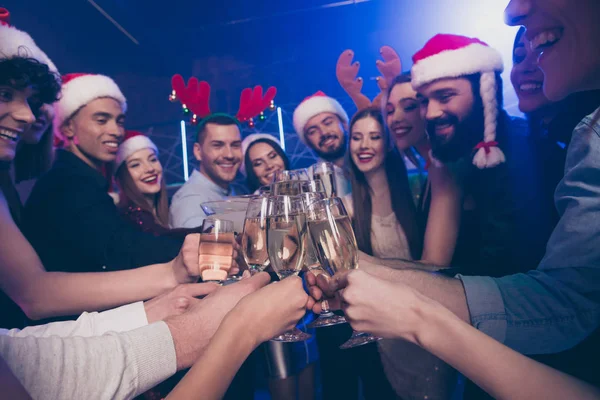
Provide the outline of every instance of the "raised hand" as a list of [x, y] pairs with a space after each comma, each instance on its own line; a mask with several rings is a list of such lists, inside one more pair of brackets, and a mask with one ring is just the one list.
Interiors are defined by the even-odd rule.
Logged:
[[226, 320], [237, 319], [236, 323], [244, 325], [244, 335], [249, 335], [256, 340], [257, 345], [293, 328], [298, 321], [305, 314], [305, 308], [309, 298], [303, 288], [302, 281], [300, 277], [289, 277], [281, 281], [273, 283], [243, 298], [239, 303], [227, 316]]
[[432, 307], [443, 307], [439, 304], [406, 285], [398, 282], [390, 282], [376, 277], [360, 270], [354, 270], [342, 275], [336, 275], [333, 280], [335, 281], [334, 286], [338, 288], [342, 306], [346, 318], [353, 328], [358, 331], [369, 332], [377, 336], [385, 338], [402, 338], [418, 345], [416, 338], [417, 332], [421, 332], [424, 322], [420, 310]]

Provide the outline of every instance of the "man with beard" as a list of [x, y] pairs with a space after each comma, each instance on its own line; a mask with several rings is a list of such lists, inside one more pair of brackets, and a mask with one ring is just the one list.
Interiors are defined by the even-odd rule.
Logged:
[[347, 114], [339, 102], [333, 98], [327, 96], [320, 91], [301, 102], [295, 110], [293, 116], [294, 127], [302, 142], [312, 149], [322, 160], [330, 162], [334, 165], [338, 194], [339, 198], [351, 192], [350, 184], [344, 173], [344, 159], [347, 147], [347, 132], [349, 119]]
[[455, 35], [436, 35], [413, 58], [412, 83], [421, 101], [422, 114], [426, 120], [434, 162], [442, 162], [452, 168], [462, 190], [463, 198], [459, 235], [451, 265], [464, 274], [475, 275], [502, 276], [526, 270], [539, 261], [538, 254], [543, 253], [544, 239], [537, 240], [537, 236], [530, 230], [545, 217], [537, 212], [535, 205], [539, 198], [539, 182], [536, 177], [537, 168], [533, 163], [535, 150], [528, 138], [526, 121], [510, 117], [503, 109], [501, 73], [503, 69], [503, 62], [498, 52], [479, 40]]
[[188, 181], [177, 191], [173, 197], [170, 209], [170, 220], [173, 228], [194, 228], [200, 226], [206, 217], [200, 205], [205, 202], [220, 200], [233, 194], [230, 185], [234, 180], [241, 164], [242, 157], [241, 136], [239, 123], [234, 117], [223, 114], [215, 114], [205, 118], [199, 127], [197, 139], [193, 149], [195, 158], [200, 162], [199, 170], [194, 170]]

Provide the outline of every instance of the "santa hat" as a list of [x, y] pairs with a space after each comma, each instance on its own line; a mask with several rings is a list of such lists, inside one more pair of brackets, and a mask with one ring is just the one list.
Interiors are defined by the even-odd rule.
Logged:
[[475, 148], [476, 152], [472, 163], [481, 169], [494, 167], [505, 161], [504, 153], [497, 147], [496, 137], [498, 106], [496, 93], [497, 89], [495, 73], [503, 71], [503, 61], [500, 53], [478, 39], [448, 34], [438, 34], [428, 41], [423, 48], [413, 56], [413, 66], [411, 72], [413, 88], [416, 90], [422, 86], [437, 80], [447, 78], [456, 78], [474, 74], [480, 74], [480, 94], [483, 102], [484, 120], [484, 138]]
[[349, 121], [348, 115], [339, 102], [333, 98], [326, 96], [321, 90], [313, 95], [303, 100], [296, 108], [293, 115], [293, 124], [296, 131], [302, 141], [306, 144], [305, 134], [304, 130], [307, 123], [311, 118], [321, 113], [328, 112], [336, 114], [346, 125]]
[[43, 64], [47, 65], [50, 71], [54, 73], [58, 73], [56, 66], [49, 58], [36, 44], [29, 34], [10, 25], [9, 21], [10, 17], [9, 11], [4, 8], [0, 8], [0, 60], [15, 57], [29, 58], [34, 59]]
[[255, 142], [259, 140], [269, 140], [275, 143], [281, 148], [281, 142], [273, 136], [269, 134], [259, 133], [255, 133], [257, 134], [252, 134], [246, 137], [242, 142], [242, 152], [243, 156], [240, 168], [240, 172], [244, 175], [246, 175], [245, 163], [245, 159], [246, 153], [249, 147]]
[[54, 123], [54, 131], [55, 135], [64, 140], [61, 130], [63, 123], [69, 119], [75, 112], [95, 99], [107, 97], [112, 98], [119, 102], [124, 113], [127, 108], [126, 99], [115, 82], [107, 76], [101, 75], [82, 73], [70, 73], [62, 76], [62, 93], [61, 97], [54, 105], [55, 112]]
[[116, 160], [116, 168], [118, 169], [123, 162], [129, 157], [136, 152], [140, 150], [148, 148], [153, 150], [158, 156], [158, 148], [152, 141], [149, 137], [140, 132], [128, 130], [125, 134], [124, 141], [120, 145], [118, 149]]

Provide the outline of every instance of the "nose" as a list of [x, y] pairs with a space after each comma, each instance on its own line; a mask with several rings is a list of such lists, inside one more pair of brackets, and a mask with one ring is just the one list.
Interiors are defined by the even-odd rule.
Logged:
[[510, 26], [524, 25], [524, 22], [531, 13], [533, 6], [533, 0], [511, 0], [507, 6], [505, 10], [505, 23]]
[[119, 124], [116, 120], [112, 120], [108, 123], [107, 124], [107, 128], [109, 129], [109, 133], [108, 134], [114, 137], [120, 141], [121, 141], [124, 136], [125, 130], [123, 126]]
[[225, 151], [224, 149], [225, 154], [223, 155], [225, 159], [231, 160], [234, 158], [234, 154], [232, 149], [231, 146], [225, 146]]
[[149, 162], [145, 162], [144, 165], [145, 174], [146, 173], [153, 173], [155, 172], [155, 168], [153, 164]]
[[429, 121], [434, 120], [443, 116], [443, 112], [441, 108], [437, 102], [435, 101], [429, 101], [429, 102], [426, 107], [425, 118]]
[[369, 137], [363, 137], [361, 140], [360, 144], [360, 148], [361, 150], [365, 150], [371, 147], [371, 145], [370, 147], [371, 141]]
[[28, 101], [22, 100], [24, 101], [18, 101], [14, 102], [14, 107], [11, 113], [14, 120], [22, 124], [31, 125], [37, 120], [29, 105]]

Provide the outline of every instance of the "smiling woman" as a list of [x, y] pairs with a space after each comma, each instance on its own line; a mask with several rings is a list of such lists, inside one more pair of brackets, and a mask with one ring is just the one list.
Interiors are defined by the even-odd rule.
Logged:
[[245, 138], [242, 143], [242, 148], [244, 156], [240, 170], [247, 176], [247, 185], [250, 192], [254, 192], [260, 187], [270, 184], [276, 171], [292, 169], [289, 159], [280, 145], [278, 140], [271, 135], [265, 134], [252, 134]]

